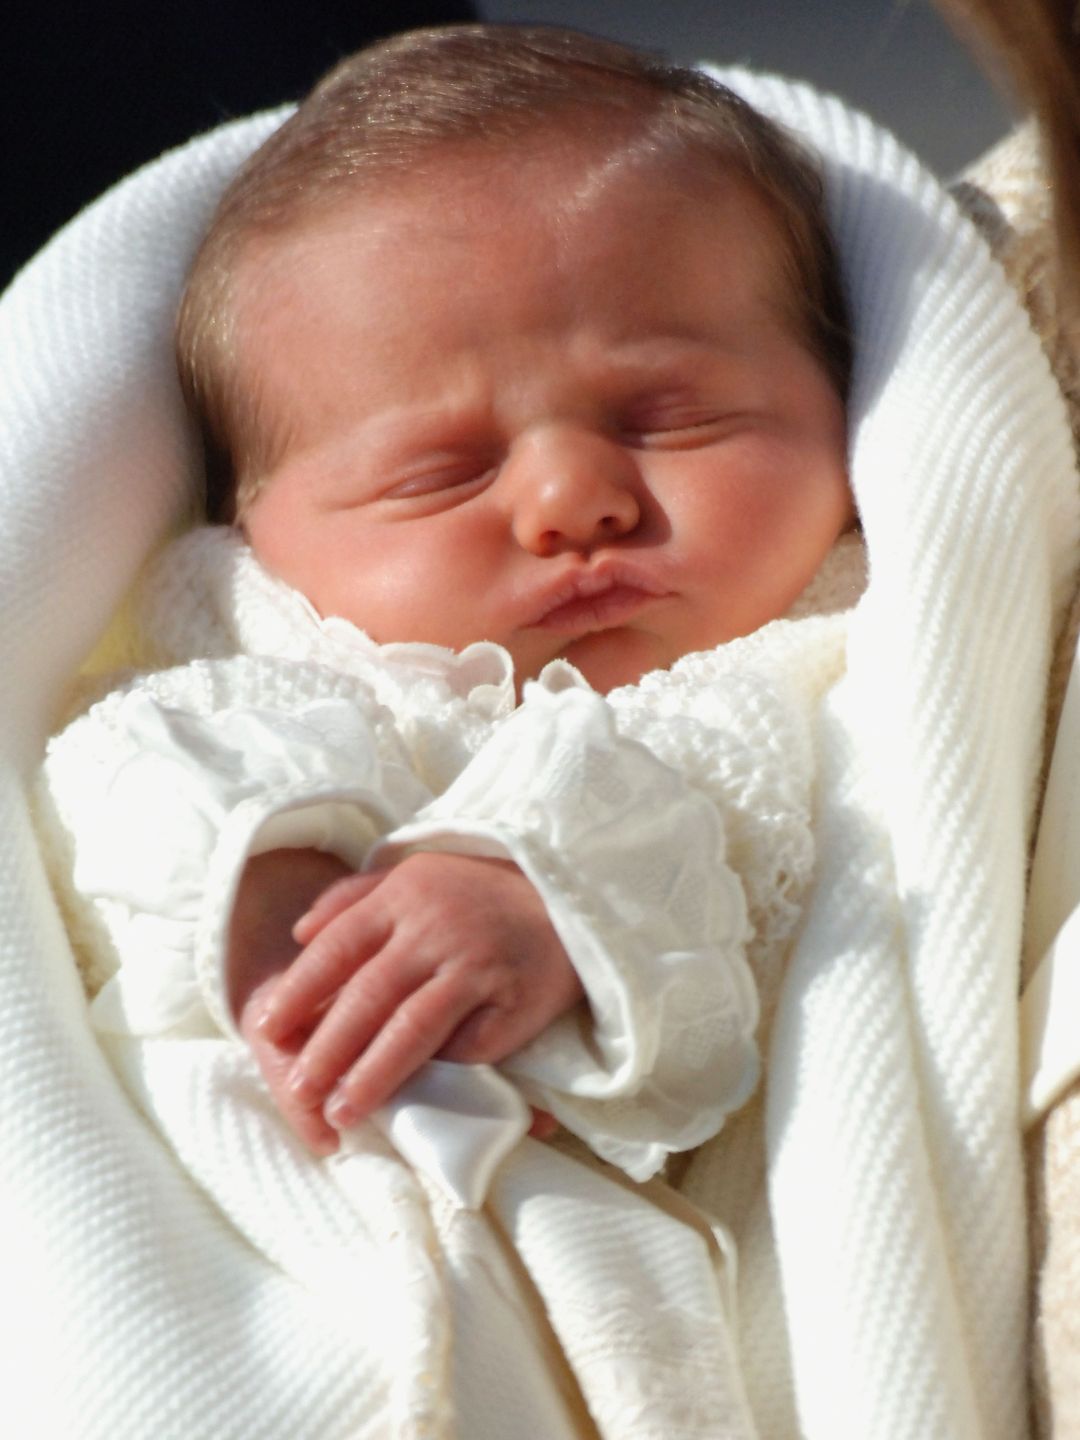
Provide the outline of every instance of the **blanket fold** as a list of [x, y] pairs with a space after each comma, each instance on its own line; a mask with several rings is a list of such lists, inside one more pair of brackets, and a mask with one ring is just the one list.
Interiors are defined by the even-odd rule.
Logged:
[[1038, 771], [1050, 645], [1075, 581], [1078, 492], [1065, 409], [1035, 335], [983, 243], [947, 196], [892, 139], [838, 104], [764, 79], [736, 86], [822, 148], [857, 339], [852, 403], [852, 481], [866, 540], [871, 580], [849, 626], [848, 671], [822, 717], [822, 866], [783, 992], [769, 1057], [768, 1142], [771, 1199], [802, 1427], [814, 1436], [1015, 1437], [1026, 1434], [1026, 1251], [1018, 1104], [1016, 1007], [1025, 867]]

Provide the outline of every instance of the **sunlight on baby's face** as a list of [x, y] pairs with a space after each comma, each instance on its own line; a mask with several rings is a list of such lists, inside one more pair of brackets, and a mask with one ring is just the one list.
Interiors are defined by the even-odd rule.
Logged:
[[770, 211], [748, 184], [732, 178], [698, 190], [671, 183], [648, 161], [635, 167], [517, 155], [513, 163], [449, 155], [438, 179], [406, 177], [331, 209], [292, 235], [252, 251], [240, 272], [240, 361], [286, 440], [243, 518], [249, 541], [266, 567], [305, 594], [323, 616], [345, 616], [379, 642], [426, 641], [457, 649], [484, 639], [507, 647], [520, 683], [556, 657], [566, 657], [602, 692], [752, 630], [786, 611], [853, 515], [846, 475], [844, 410], [827, 373], [796, 332], [785, 298], [780, 243]]

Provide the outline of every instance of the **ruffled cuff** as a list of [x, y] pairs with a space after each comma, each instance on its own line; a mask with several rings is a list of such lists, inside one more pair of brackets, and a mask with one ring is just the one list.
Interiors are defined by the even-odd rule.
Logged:
[[701, 1143], [719, 1129], [726, 1114], [744, 1102], [757, 1080], [758, 1062], [753, 1036], [758, 1014], [756, 991], [743, 954], [748, 928], [741, 885], [725, 862], [723, 829], [716, 809], [641, 745], [617, 736], [609, 706], [590, 690], [527, 687], [524, 706], [504, 724], [446, 793], [377, 845], [368, 863], [384, 863], [412, 850], [441, 850], [512, 859], [538, 890], [585, 988], [588, 1004], [561, 1018], [501, 1067], [519, 1081], [528, 1097], [637, 1180], [656, 1172], [669, 1152]]
[[227, 1001], [225, 963], [228, 928], [239, 879], [250, 856], [268, 850], [287, 847], [327, 849], [358, 869], [378, 835], [397, 823], [429, 794], [405, 768], [381, 757], [371, 728], [353, 702], [342, 698], [313, 701], [288, 714], [243, 705], [203, 715], [165, 704], [145, 689], [136, 689], [75, 723], [47, 758], [45, 776], [73, 845], [72, 885], [82, 904], [93, 906], [113, 947], [112, 976], [93, 1002], [93, 1022], [101, 1029], [130, 1033], [237, 1034]]

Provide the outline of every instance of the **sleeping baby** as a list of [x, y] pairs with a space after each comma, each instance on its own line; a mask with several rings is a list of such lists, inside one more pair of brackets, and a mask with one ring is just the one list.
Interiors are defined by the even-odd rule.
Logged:
[[[843, 614], [862, 582], [846, 458], [847, 323], [815, 165], [792, 140], [721, 84], [564, 31], [468, 27], [395, 38], [341, 63], [255, 155], [226, 192], [188, 280], [177, 329], [182, 382], [206, 438], [208, 524], [174, 541], [147, 572], [133, 601], [141, 664], [51, 743], [42, 804], [103, 1035], [242, 1042], [274, 1106], [313, 1157], [346, 1156], [382, 1126], [413, 1165], [425, 1166], [406, 1131], [472, 1084], [513, 1119], [490, 1170], [531, 1126], [646, 1182], [672, 1153], [703, 1144], [750, 1095], [759, 1071], [754, 1031], [771, 1004], [812, 864], [810, 716], [843, 665]], [[442, 1157], [434, 1169], [475, 1207], [487, 1190]]]

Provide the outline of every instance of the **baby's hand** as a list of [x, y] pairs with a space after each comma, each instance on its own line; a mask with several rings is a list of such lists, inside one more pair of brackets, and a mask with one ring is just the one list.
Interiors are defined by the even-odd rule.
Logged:
[[392, 869], [345, 878], [330, 886], [293, 928], [294, 938], [305, 947], [289, 968], [260, 994], [250, 1034], [257, 1051], [270, 1046], [280, 1056], [297, 1053], [288, 1068], [280, 1061], [273, 1076], [259, 1056], [275, 1098], [293, 1127], [319, 1151], [335, 1148], [325, 1134], [327, 1118], [336, 1129], [350, 1126], [384, 1103], [424, 1062], [435, 1057], [467, 1063], [495, 1063], [519, 1049], [583, 997], [582, 986], [552, 926], [539, 894], [516, 866], [504, 861], [427, 852], [411, 855]]
[[293, 924], [334, 882], [355, 872], [337, 856], [311, 849], [282, 849], [265, 852], [249, 860], [238, 887], [229, 928], [227, 970], [229, 1001], [240, 1030], [250, 1045], [273, 1097], [287, 1120], [313, 1150], [326, 1155], [338, 1147], [337, 1135], [319, 1112], [301, 1112], [288, 1103], [287, 1083], [302, 1036], [290, 1037], [289, 1043], [280, 1047], [261, 1037], [254, 1026], [280, 976], [294, 962], [301, 948], [292, 935]]

